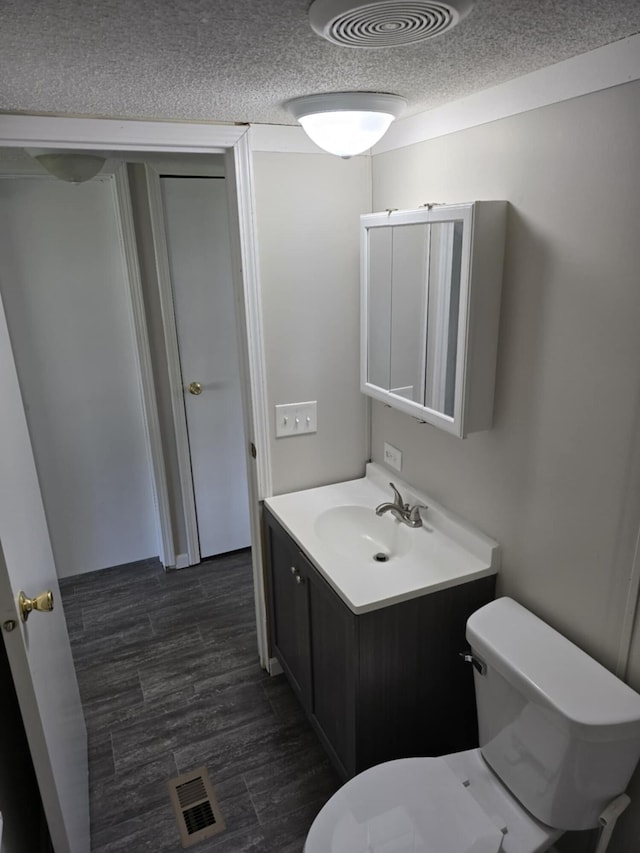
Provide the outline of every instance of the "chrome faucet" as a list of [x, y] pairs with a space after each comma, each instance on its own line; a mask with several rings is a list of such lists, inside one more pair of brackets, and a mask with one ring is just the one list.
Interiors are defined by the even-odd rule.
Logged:
[[377, 506], [375, 511], [377, 516], [381, 516], [388, 511], [400, 521], [408, 526], [415, 528], [421, 527], [423, 523], [420, 513], [420, 509], [427, 509], [425, 505], [416, 504], [412, 507], [405, 503], [400, 493], [393, 483], [389, 483], [394, 495], [394, 500], [391, 502], [384, 502]]

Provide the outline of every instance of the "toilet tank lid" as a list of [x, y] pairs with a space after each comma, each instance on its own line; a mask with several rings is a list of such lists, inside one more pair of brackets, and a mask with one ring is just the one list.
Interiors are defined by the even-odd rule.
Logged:
[[472, 614], [467, 623], [466, 638], [475, 652], [525, 695], [559, 712], [571, 725], [592, 729], [588, 737], [610, 740], [620, 737], [640, 737], [640, 695], [557, 631], [512, 599], [504, 597], [491, 602]]

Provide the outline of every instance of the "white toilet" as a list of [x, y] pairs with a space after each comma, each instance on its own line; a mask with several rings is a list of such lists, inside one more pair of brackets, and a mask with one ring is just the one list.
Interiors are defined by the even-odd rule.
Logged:
[[568, 640], [510, 598], [501, 598], [483, 607], [469, 618], [466, 633], [473, 657], [481, 748], [434, 758], [410, 758], [388, 762], [366, 770], [347, 782], [321, 809], [307, 836], [304, 853], [533, 853], [548, 850], [564, 831], [598, 827], [600, 815], [625, 789], [640, 757], [640, 696]]

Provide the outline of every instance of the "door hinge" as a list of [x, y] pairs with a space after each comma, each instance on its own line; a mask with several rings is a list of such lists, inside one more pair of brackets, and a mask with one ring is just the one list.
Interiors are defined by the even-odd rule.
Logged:
[[257, 450], [255, 445], [252, 441], [250, 444], [250, 452], [253, 459], [256, 459], [257, 455]]

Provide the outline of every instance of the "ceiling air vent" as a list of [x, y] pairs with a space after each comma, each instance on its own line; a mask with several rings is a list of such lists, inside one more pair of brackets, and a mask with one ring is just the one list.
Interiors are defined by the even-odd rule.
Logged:
[[309, 11], [310, 24], [315, 32], [336, 45], [358, 48], [386, 48], [413, 44], [440, 35], [457, 25], [469, 12], [474, 0], [451, 0], [445, 3], [434, 0], [371, 0], [359, 3], [355, 0], [314, 0]]

